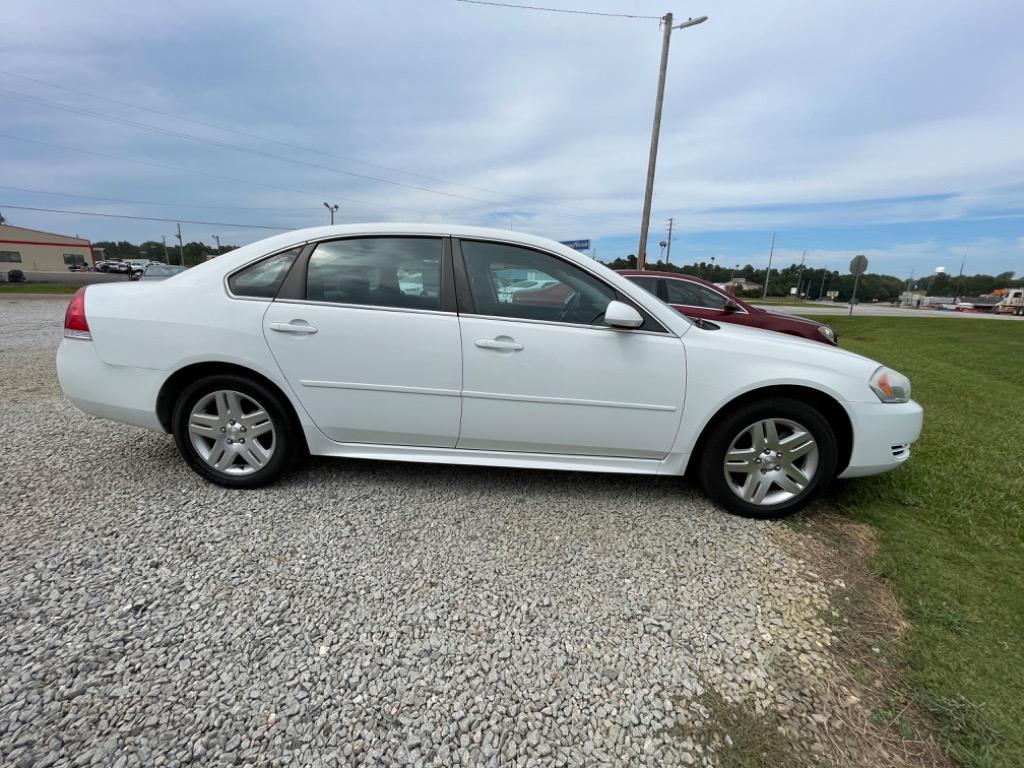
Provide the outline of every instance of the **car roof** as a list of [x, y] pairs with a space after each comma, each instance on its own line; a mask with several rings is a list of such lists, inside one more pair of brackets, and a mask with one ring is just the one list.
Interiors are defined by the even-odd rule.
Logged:
[[620, 274], [627, 276], [648, 276], [668, 278], [680, 279], [705, 285], [719, 291], [723, 290], [718, 286], [711, 282], [695, 276], [683, 273], [652, 270], [615, 270]]
[[455, 224], [375, 222], [369, 223], [322, 226], [290, 231], [243, 246], [209, 261], [204, 264], [219, 264], [231, 269], [244, 263], [255, 256], [300, 245], [306, 242], [354, 236], [371, 237], [375, 236], [404, 235], [450, 236], [458, 238], [487, 240], [527, 246], [554, 252], [579, 264], [594, 263], [590, 257], [553, 240], [516, 231]]

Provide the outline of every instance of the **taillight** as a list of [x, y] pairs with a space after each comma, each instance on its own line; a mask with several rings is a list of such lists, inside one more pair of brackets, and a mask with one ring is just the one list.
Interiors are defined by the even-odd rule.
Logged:
[[86, 287], [81, 287], [72, 297], [66, 310], [64, 324], [64, 338], [91, 340], [91, 335], [85, 311], [85, 297]]

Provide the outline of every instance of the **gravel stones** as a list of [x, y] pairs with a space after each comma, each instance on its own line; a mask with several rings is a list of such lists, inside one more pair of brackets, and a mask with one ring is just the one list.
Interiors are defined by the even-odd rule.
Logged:
[[[779, 526], [730, 517], [676, 479], [312, 459], [274, 488], [235, 492], [203, 482], [180, 462], [170, 437], [86, 417], [58, 397], [52, 361], [64, 302], [0, 302], [0, 356], [5, 382], [0, 417], [6, 459], [0, 490], [0, 763], [25, 766], [154, 765], [710, 765], [710, 753], [679, 733], [702, 715], [697, 699], [711, 686], [728, 699], [783, 711], [794, 728], [812, 732], [821, 706], [813, 682], [829, 669], [829, 629], [818, 619], [826, 590], [779, 546]], [[20, 313], [27, 313], [17, 345], [6, 337]]]

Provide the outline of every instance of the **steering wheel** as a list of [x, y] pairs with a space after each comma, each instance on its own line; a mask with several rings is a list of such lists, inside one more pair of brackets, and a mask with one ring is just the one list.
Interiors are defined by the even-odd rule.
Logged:
[[577, 291], [572, 294], [566, 301], [557, 317], [557, 321], [562, 322], [566, 322], [568, 317], [576, 312], [580, 302], [581, 294]]

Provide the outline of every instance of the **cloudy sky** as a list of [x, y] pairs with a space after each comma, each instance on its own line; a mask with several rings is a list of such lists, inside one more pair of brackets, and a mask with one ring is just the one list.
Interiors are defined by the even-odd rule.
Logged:
[[[273, 233], [255, 226], [290, 228], [326, 223], [325, 199], [340, 204], [339, 221], [448, 221], [511, 228], [559, 239], [592, 238], [602, 261], [636, 251], [660, 46], [659, 21], [516, 10], [445, 0], [337, 0], [333, 2], [36, 2], [0, 4], [0, 210], [12, 224], [100, 239], [158, 239], [177, 230], [172, 223], [21, 210], [13, 206], [212, 222], [181, 225], [186, 240], [248, 242]], [[707, 24], [674, 33], [649, 247], [656, 257], [668, 217], [675, 217], [674, 262], [715, 257], [720, 263], [764, 265], [774, 230], [777, 257], [844, 270], [852, 254], [868, 254], [872, 271], [919, 275], [941, 265], [954, 272], [966, 253], [968, 272], [1024, 271], [1024, 8], [1018, 0], [923, 2], [714, 2], [710, 0], [538, 0], [534, 5], [658, 16], [671, 9], [678, 18], [708, 14]]]

